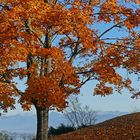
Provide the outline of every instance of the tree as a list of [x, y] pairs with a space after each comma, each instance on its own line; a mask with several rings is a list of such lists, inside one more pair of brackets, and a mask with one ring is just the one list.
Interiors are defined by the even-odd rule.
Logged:
[[97, 111], [92, 110], [89, 106], [85, 105], [86, 106], [82, 106], [79, 102], [78, 98], [76, 97], [73, 97], [69, 98], [69, 105], [68, 109], [65, 109], [63, 113], [64, 113], [64, 115], [72, 127], [77, 128], [75, 129], [87, 126], [94, 125], [97, 119]]
[[11, 137], [6, 134], [0, 133], [0, 139], [3, 140], [13, 140], [10, 138]]
[[59, 135], [62, 134], [74, 131], [75, 129], [75, 128], [70, 126], [66, 126], [63, 124], [62, 124], [56, 128], [50, 127], [48, 132], [49, 136]]
[[[91, 80], [95, 80], [99, 82], [94, 89], [94, 94], [99, 95], [107, 95], [113, 93], [113, 87], [119, 90], [126, 86], [129, 90], [134, 91], [131, 87], [131, 81], [129, 78], [125, 79], [122, 75], [118, 73], [117, 68], [121, 67], [126, 69], [130, 72], [134, 72], [136, 73], [140, 71], [139, 60], [140, 54], [139, 56], [140, 49], [139, 45], [140, 41], [139, 31], [140, 19], [140, 11], [138, 7], [139, 2], [132, 0], [127, 1], [109, 0], [102, 1], [84, 0], [5, 0], [0, 0], [0, 72], [0, 96], [1, 108], [5, 110], [10, 107], [12, 110], [16, 101], [17, 97], [24, 110], [30, 110], [32, 105], [36, 108], [37, 116], [37, 140], [48, 140], [48, 113], [53, 107], [60, 111], [67, 106], [66, 100], [69, 95], [78, 93], [81, 86]], [[27, 86], [25, 91], [20, 90], [19, 84]], [[115, 31], [115, 38], [109, 35], [110, 31]], [[107, 28], [104, 26], [108, 24]]]

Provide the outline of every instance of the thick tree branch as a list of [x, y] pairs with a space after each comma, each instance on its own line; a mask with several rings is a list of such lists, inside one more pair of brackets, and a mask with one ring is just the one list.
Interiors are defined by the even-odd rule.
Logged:
[[70, 63], [71, 61], [71, 64], [74, 60], [74, 59], [77, 55], [78, 53], [79, 55], [78, 47], [80, 38], [78, 38], [77, 42], [74, 48], [74, 51], [73, 51], [69, 60]]
[[88, 74], [94, 72], [94, 70], [92, 69], [90, 70], [77, 72], [75, 73], [79, 75], [82, 74]]
[[14, 83], [7, 79], [6, 79], [1, 82], [6, 83], [10, 85], [11, 85], [12, 88], [21, 96], [25, 95], [24, 94], [24, 92], [20, 91], [16, 86]]

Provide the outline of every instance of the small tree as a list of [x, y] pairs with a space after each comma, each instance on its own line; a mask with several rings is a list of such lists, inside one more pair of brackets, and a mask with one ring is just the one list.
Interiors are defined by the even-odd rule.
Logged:
[[0, 140], [12, 140], [12, 138], [10, 138], [7, 134], [1, 133], [0, 134]]
[[56, 128], [52, 127], [50, 127], [48, 132], [49, 136], [59, 135], [62, 134], [76, 130], [75, 129], [75, 128], [71, 126], [66, 126], [63, 124], [62, 124]]
[[92, 110], [89, 106], [85, 105], [86, 106], [82, 106], [79, 102], [78, 98], [76, 96], [75, 98], [73, 97], [69, 99], [69, 105], [68, 110], [67, 108], [64, 112], [64, 115], [72, 127], [78, 128], [91, 125], [95, 124], [97, 116], [97, 111]]

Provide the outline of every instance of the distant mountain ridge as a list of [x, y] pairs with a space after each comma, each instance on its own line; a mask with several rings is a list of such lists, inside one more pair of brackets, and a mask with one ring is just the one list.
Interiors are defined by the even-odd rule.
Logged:
[[[28, 134], [24, 133], [14, 133], [13, 131], [13, 133], [6, 131], [1, 131], [2, 134], [6, 134], [8, 136], [9, 140], [11, 140], [12, 137], [12, 140], [31, 140], [35, 137], [34, 136], [33, 134], [26, 133]], [[0, 140], [1, 140], [1, 139], [0, 138]]]
[[[15, 132], [20, 134], [24, 133], [29, 134], [35, 134], [36, 130], [36, 116], [34, 114], [28, 115], [26, 113], [22, 115], [20, 114], [12, 116], [1, 116], [0, 119], [0, 131], [4, 130], [10, 132], [10, 133], [14, 133]], [[102, 122], [109, 119], [126, 114], [128, 114], [128, 112], [111, 111], [99, 111], [97, 115], [97, 123]], [[62, 113], [55, 112], [51, 112], [50, 115], [49, 122], [49, 126], [57, 127], [58, 126], [62, 123], [67, 124], [67, 120], [65, 118]]]

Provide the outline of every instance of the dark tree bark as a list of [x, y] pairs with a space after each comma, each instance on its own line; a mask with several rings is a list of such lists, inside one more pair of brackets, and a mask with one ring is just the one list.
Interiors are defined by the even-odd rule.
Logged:
[[[36, 140], [48, 140], [48, 120], [49, 108], [44, 108], [35, 106], [37, 115], [37, 129]], [[44, 62], [47, 66], [47, 68], [41, 69], [40, 74], [40, 76], [43, 75], [47, 77], [48, 73], [52, 72], [51, 71], [51, 58], [46, 58], [42, 58], [42, 60], [44, 59]], [[44, 48], [51, 48], [52, 40], [52, 35], [51, 30], [50, 28], [46, 28], [46, 35], [44, 44]], [[44, 0], [45, 3], [51, 3], [51, 1], [49, 0]], [[41, 63], [41, 67], [43, 68], [43, 63]]]
[[42, 109], [44, 108], [34, 107], [36, 108], [37, 118], [37, 127], [36, 140], [48, 140], [48, 117], [49, 109], [48, 108]]

